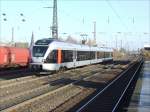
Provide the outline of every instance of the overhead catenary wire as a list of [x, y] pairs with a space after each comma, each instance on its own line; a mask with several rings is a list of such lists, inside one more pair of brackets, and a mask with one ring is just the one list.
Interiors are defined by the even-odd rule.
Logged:
[[105, 0], [110, 8], [111, 8], [114, 13], [119, 20], [123, 27], [128, 31], [128, 27], [126, 25], [123, 21], [119, 14], [118, 14], [116, 10], [112, 5], [109, 0]]
[[[112, 5], [110, 1], [109, 0], [105, 0], [108, 5], [112, 10], [113, 12], [120, 22], [122, 26], [126, 31], [126, 32], [130, 32], [129, 28], [124, 22], [121, 17], [116, 10]], [[127, 38], [128, 37], [124, 36], [124, 39], [127, 40]], [[132, 22], [134, 22], [133, 19]], [[128, 46], [128, 41], [127, 44]], [[118, 33], [118, 32], [117, 31], [117, 33]], [[116, 44], [116, 46], [117, 46], [117, 45]], [[129, 50], [129, 47], [128, 48]]]

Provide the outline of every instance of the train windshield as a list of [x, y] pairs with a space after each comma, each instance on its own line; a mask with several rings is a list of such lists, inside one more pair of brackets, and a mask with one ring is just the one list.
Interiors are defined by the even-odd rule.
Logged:
[[46, 51], [48, 48], [48, 46], [34, 46], [33, 48], [33, 52], [32, 53], [34, 57], [43, 57], [46, 52]]

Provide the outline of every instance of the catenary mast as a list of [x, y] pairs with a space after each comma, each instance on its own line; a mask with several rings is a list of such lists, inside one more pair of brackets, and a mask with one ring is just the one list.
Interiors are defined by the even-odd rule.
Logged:
[[53, 3], [53, 17], [52, 30], [52, 37], [58, 39], [58, 26], [57, 13], [57, 0], [54, 0]]

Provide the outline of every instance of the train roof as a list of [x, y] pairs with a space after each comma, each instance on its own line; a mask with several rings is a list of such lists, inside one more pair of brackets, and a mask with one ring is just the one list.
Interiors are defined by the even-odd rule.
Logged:
[[90, 48], [88, 45], [76, 44], [66, 42], [54, 41], [50, 44], [51, 47], [58, 48], [68, 49], [68, 48], [72, 50], [77, 49], [78, 50], [82, 49], [83, 50], [87, 50], [87, 52]]
[[35, 42], [35, 45], [48, 45], [54, 41], [60, 41], [55, 39], [55, 38], [46, 38], [38, 40]]
[[95, 51], [100, 51], [98, 50], [103, 51], [110, 52], [114, 51], [110, 48], [104, 47], [106, 48], [102, 47], [97, 47], [91, 46], [80, 44], [75, 44], [67, 42], [57, 40], [53, 38], [46, 38], [44, 39], [43, 39], [36, 41], [35, 45], [48, 45], [53, 49], [55, 49], [62, 48], [67, 50], [69, 48], [71, 50], [77, 49], [78, 50], [86, 50], [84, 51], [88, 50], [86, 51], [90, 50]]

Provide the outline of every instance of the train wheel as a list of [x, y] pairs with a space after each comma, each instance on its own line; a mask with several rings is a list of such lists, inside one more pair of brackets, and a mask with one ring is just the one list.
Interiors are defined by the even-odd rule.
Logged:
[[63, 72], [68, 68], [64, 67], [60, 67], [59, 72], [61, 73]]
[[58, 72], [61, 73], [63, 72], [63, 67], [60, 67]]

